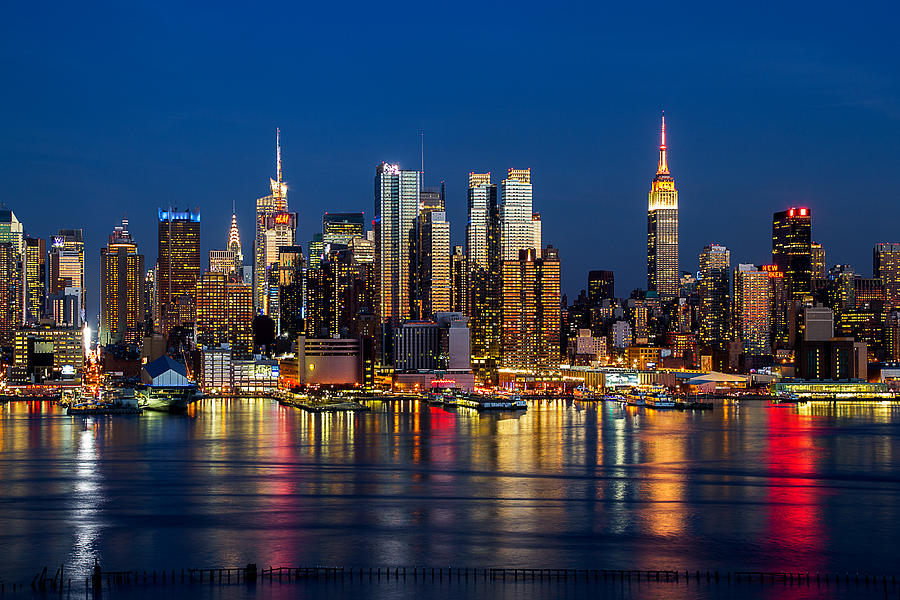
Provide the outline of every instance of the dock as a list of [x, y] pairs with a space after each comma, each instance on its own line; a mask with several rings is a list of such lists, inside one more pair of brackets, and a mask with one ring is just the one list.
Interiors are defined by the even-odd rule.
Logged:
[[281, 391], [275, 395], [280, 405], [296, 408], [314, 413], [337, 412], [357, 412], [370, 410], [370, 407], [364, 405], [354, 400], [350, 400], [339, 398], [316, 399], [316, 398], [285, 391]]

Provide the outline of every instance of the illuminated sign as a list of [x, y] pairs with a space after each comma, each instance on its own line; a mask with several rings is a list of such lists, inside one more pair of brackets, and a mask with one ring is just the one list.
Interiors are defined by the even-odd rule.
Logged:
[[53, 236], [52, 240], [52, 244], [51, 244], [53, 248], [62, 248], [65, 246], [65, 242], [63, 237], [61, 236]]
[[761, 271], [766, 272], [770, 278], [784, 278], [784, 273], [778, 270], [777, 265], [771, 264], [761, 265], [760, 267]]
[[275, 224], [290, 224], [290, 213], [280, 213], [275, 215]]

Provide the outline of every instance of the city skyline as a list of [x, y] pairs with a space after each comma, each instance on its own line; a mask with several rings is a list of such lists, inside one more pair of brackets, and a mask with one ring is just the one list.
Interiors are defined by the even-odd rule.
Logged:
[[[448, 218], [454, 225], [453, 244], [462, 243], [467, 172], [491, 172], [499, 176], [511, 166], [531, 166], [546, 239], [556, 241], [563, 257], [563, 290], [570, 296], [584, 286], [582, 274], [592, 269], [617, 270], [622, 291], [643, 286], [644, 243], [635, 235], [645, 228], [645, 194], [652, 174], [659, 110], [666, 108], [674, 172], [681, 192], [681, 258], [713, 242], [726, 245], [740, 260], [765, 261], [768, 214], [789, 206], [809, 206], [818, 217], [813, 236], [835, 256], [861, 270], [869, 264], [870, 243], [893, 242], [894, 218], [843, 223], [840, 215], [851, 202], [863, 214], [876, 215], [893, 169], [892, 144], [899, 134], [898, 92], [885, 23], [872, 23], [861, 14], [842, 15], [839, 36], [822, 37], [814, 32], [834, 29], [835, 13], [790, 7], [774, 22], [733, 7], [696, 15], [666, 13], [666, 39], [646, 39], [644, 14], [626, 6], [601, 14], [596, 6], [564, 11], [533, 5], [515, 16], [490, 7], [483, 15], [484, 28], [473, 28], [457, 13], [407, 15], [403, 26], [425, 26], [434, 16], [443, 22], [444, 43], [423, 46], [403, 37], [387, 42], [375, 32], [401, 30], [384, 15], [340, 21], [351, 43], [323, 54], [329, 28], [307, 31], [310, 21], [330, 22], [327, 6], [301, 15], [297, 8], [283, 7], [279, 18], [304, 30], [299, 39], [272, 40], [264, 33], [268, 15], [251, 13], [202, 30], [138, 8], [123, 8], [114, 15], [63, 10], [39, 23], [52, 45], [26, 35], [33, 17], [11, 10], [10, 21], [24, 24], [3, 39], [7, 78], [18, 91], [0, 101], [10, 118], [0, 153], [0, 197], [39, 238], [84, 220], [88, 256], [96, 256], [109, 230], [127, 212], [135, 238], [145, 247], [153, 243], [153, 225], [139, 222], [158, 205], [198, 206], [204, 215], [203, 250], [207, 251], [229, 227], [229, 206], [235, 201], [245, 243], [252, 238], [252, 202], [267, 191], [259, 182], [271, 172], [271, 131], [281, 126], [285, 143], [285, 173], [301, 220], [299, 239], [308, 240], [321, 212], [364, 210], [370, 219], [371, 168], [383, 160], [414, 170], [420, 167], [420, 132], [425, 131], [425, 185], [447, 182]], [[442, 95], [403, 99], [368, 67], [372, 47], [431, 76], [442, 74]], [[528, 78], [496, 77], [491, 94], [463, 94], [474, 64], [502, 70], [507, 65], [531, 65]], [[567, 216], [583, 210], [596, 222], [614, 221], [599, 242], [591, 236], [567, 234]], [[111, 20], [129, 22], [129, 27], [103, 27], [100, 44], [84, 34]], [[279, 95], [262, 96], [256, 91], [268, 81], [279, 81]], [[154, 30], [169, 31], [174, 45], [159, 45]], [[737, 17], [743, 25], [740, 42], [727, 34]], [[88, 263], [88, 281], [98, 282], [98, 266]], [[39, 205], [52, 207], [55, 223], [45, 228], [47, 212]], [[63, 47], [72, 60], [61, 66], [55, 62]], [[659, 72], [667, 73], [664, 87], [653, 83]], [[616, 22], [616, 27], [587, 27], [594, 22]], [[109, 70], [121, 74], [115, 83], [103, 74]], [[88, 296], [93, 321], [97, 298]], [[207, 47], [225, 50], [209, 57]], [[124, 48], [110, 56], [109, 46]], [[550, 38], [535, 35], [547, 28]]]

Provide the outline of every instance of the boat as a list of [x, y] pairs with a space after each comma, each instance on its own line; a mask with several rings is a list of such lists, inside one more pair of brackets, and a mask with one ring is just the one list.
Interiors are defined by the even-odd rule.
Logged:
[[603, 400], [613, 402], [620, 404], [627, 404], [627, 398], [621, 393], [614, 392], [612, 393], [608, 393], [603, 396]]
[[195, 386], [174, 387], [160, 386], [147, 386], [142, 389], [135, 390], [138, 399], [138, 403], [141, 408], [152, 411], [180, 414], [185, 412], [190, 404], [202, 398], [202, 395]]
[[465, 394], [457, 396], [456, 405], [477, 410], [527, 410], [527, 402], [519, 396], [507, 396], [501, 395], [483, 396], [472, 394]]
[[78, 416], [111, 415], [127, 415], [140, 414], [144, 411], [138, 404], [133, 392], [111, 390], [104, 396], [104, 390], [100, 389], [96, 397], [78, 396], [69, 401], [66, 409], [67, 415]]
[[675, 400], [660, 386], [638, 386], [625, 394], [626, 404], [633, 406], [643, 406], [656, 409], [666, 409], [675, 408]]

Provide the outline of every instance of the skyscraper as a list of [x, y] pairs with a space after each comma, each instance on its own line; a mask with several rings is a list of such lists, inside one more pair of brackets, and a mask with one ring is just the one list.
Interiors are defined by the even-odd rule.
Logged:
[[238, 282], [225, 282], [226, 315], [228, 330], [228, 340], [231, 345], [232, 357], [245, 357], [253, 352], [253, 337], [252, 326], [254, 317], [253, 292], [251, 285]]
[[435, 312], [447, 312], [451, 310], [451, 286], [450, 222], [446, 219], [446, 213], [442, 211], [431, 211], [425, 215], [421, 233], [419, 264], [419, 292], [421, 300], [421, 318], [430, 318]]
[[497, 186], [490, 183], [490, 173], [480, 174], [470, 172], [468, 195], [467, 256], [469, 270], [469, 300], [472, 368], [480, 382], [495, 382], [500, 361], [501, 319], [501, 289], [502, 285], [500, 231], [500, 212]]
[[462, 245], [455, 245], [451, 255], [451, 277], [452, 281], [451, 290], [451, 311], [460, 313], [467, 316], [469, 315], [469, 302], [470, 298], [469, 273], [468, 261]]
[[233, 212], [228, 238], [227, 250], [233, 253], [235, 265], [235, 272], [240, 275], [243, 265], [243, 257], [241, 240], [236, 218], [236, 214]]
[[145, 313], [144, 299], [144, 256], [138, 253], [138, 246], [128, 231], [128, 220], [123, 218], [122, 224], [115, 227], [106, 247], [101, 249], [100, 290], [100, 321], [99, 340], [101, 345], [106, 345], [119, 343], [138, 344], [142, 338]]
[[226, 304], [226, 277], [224, 273], [208, 271], [196, 282], [196, 316], [194, 320], [195, 341], [198, 346], [217, 346], [229, 341], [228, 322]]
[[826, 255], [824, 247], [819, 243], [815, 242], [811, 242], [811, 269], [813, 279], [826, 279], [827, 277]]
[[194, 304], [197, 282], [202, 272], [200, 246], [200, 213], [189, 209], [183, 212], [171, 209], [166, 210], [158, 209], [157, 302], [160, 322], [159, 328], [165, 335], [174, 327], [193, 322]]
[[667, 155], [665, 121], [663, 115], [662, 122], [658, 169], [652, 183], [649, 195], [647, 241], [647, 291], [656, 291], [661, 299], [673, 298], [678, 295], [680, 274], [679, 267], [679, 226], [678, 193], [675, 187], [674, 178], [670, 175], [667, 164]]
[[46, 278], [47, 268], [46, 261], [47, 257], [45, 240], [41, 238], [26, 237], [25, 242], [25, 267], [26, 321], [37, 321], [43, 316], [46, 302]]
[[588, 275], [588, 285], [587, 294], [589, 303], [593, 305], [599, 305], [602, 300], [615, 298], [615, 285], [614, 272], [607, 270], [591, 270]]
[[13, 239], [12, 241], [0, 242], [0, 346], [7, 347], [12, 347], [16, 328], [22, 324], [22, 309], [23, 295], [22, 291], [23, 269], [20, 246], [17, 240]]
[[784, 273], [785, 284], [788, 300], [792, 305], [803, 300], [812, 291], [811, 237], [811, 211], [807, 208], [791, 208], [785, 211], [776, 212], [773, 216], [772, 253], [772, 261], [780, 272]]
[[873, 251], [873, 276], [882, 280], [885, 296], [886, 309], [900, 308], [900, 243], [877, 243]]
[[9, 209], [0, 208], [0, 243], [13, 243], [13, 249], [21, 255], [24, 254], [25, 245], [24, 226], [17, 218], [15, 214]]
[[772, 291], [769, 274], [755, 265], [749, 264], [739, 264], [734, 273], [734, 323], [735, 331], [742, 343], [744, 353], [751, 356], [763, 356], [772, 354], [771, 339]]
[[703, 248], [699, 257], [698, 285], [699, 305], [699, 324], [700, 338], [703, 343], [718, 349], [724, 350], [728, 339], [730, 315], [730, 251], [725, 247], [714, 243]]
[[296, 214], [288, 213], [287, 186], [282, 179], [282, 165], [280, 139], [280, 129], [276, 129], [276, 179], [270, 179], [270, 194], [256, 200], [256, 235], [254, 247], [254, 272], [253, 276], [254, 306], [256, 310], [268, 314], [269, 284], [268, 268], [277, 260], [279, 246], [293, 245], [296, 226]]
[[491, 183], [491, 174], [470, 172], [468, 178], [468, 220], [466, 234], [466, 255], [471, 269], [486, 268], [488, 264], [488, 239], [490, 223], [489, 208], [492, 203], [496, 205], [497, 201], [497, 186]]
[[322, 240], [323, 244], [337, 244], [350, 245], [354, 238], [365, 236], [365, 228], [364, 213], [360, 212], [347, 213], [349, 212], [335, 213], [327, 212], [323, 215], [322, 228]]
[[519, 260], [519, 250], [534, 248], [535, 236], [535, 230], [532, 207], [533, 199], [533, 192], [530, 174], [530, 168], [522, 169], [509, 168], [507, 179], [500, 183], [500, 222], [501, 260]]
[[419, 206], [420, 172], [413, 170], [401, 170], [397, 164], [382, 163], [376, 168], [375, 183], [375, 225], [378, 316], [382, 322], [395, 322], [409, 318], [411, 314], [411, 300], [410, 296], [412, 273], [416, 266], [413, 243]]
[[534, 249], [520, 250], [519, 260], [503, 262], [501, 364], [505, 367], [537, 370], [560, 364], [560, 321], [561, 315], [560, 292], [560, 267], [558, 250], [549, 246], [539, 253]]
[[[49, 294], [57, 296], [73, 293], [76, 289], [79, 297], [80, 310], [84, 311], [86, 304], [85, 296], [86, 290], [84, 275], [84, 245], [82, 229], [60, 229], [57, 235], [52, 236], [49, 254]], [[72, 288], [67, 293], [66, 288]]]

